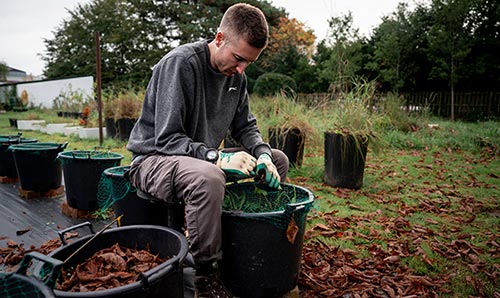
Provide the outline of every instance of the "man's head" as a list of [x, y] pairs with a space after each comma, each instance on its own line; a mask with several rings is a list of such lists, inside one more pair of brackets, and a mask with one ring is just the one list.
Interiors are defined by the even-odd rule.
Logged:
[[238, 3], [230, 7], [225, 13], [221, 21], [218, 31], [214, 40], [211, 44], [211, 65], [225, 75], [230, 76], [239, 73], [243, 73], [247, 66], [258, 58], [263, 49], [266, 47], [268, 38], [268, 26], [264, 15], [261, 10], [251, 5], [242, 3]]
[[265, 16], [261, 10], [249, 4], [239, 3], [228, 8], [223, 17], [218, 30], [225, 33], [227, 38], [237, 37], [242, 38], [251, 46], [262, 49], [267, 45], [268, 37], [268, 25]]

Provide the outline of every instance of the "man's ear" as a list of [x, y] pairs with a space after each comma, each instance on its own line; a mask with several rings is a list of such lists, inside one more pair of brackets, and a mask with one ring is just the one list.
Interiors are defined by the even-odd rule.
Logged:
[[215, 38], [215, 43], [217, 47], [220, 47], [222, 44], [223, 39], [224, 41], [224, 33], [221, 31], [217, 31]]

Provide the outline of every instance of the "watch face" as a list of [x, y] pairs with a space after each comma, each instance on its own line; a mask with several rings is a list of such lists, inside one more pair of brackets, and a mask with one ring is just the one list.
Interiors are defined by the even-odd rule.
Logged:
[[217, 159], [218, 157], [217, 151], [213, 150], [209, 150], [211, 151], [208, 151], [206, 156], [207, 158], [207, 160], [213, 161]]

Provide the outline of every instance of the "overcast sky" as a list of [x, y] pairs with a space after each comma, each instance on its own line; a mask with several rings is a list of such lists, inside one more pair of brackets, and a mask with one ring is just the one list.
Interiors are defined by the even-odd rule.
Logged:
[[[46, 50], [42, 39], [52, 39], [54, 30], [61, 24], [62, 20], [69, 17], [68, 9], [73, 11], [77, 3], [87, 3], [91, 0], [0, 0], [0, 60], [6, 63], [11, 67], [25, 71], [29, 74], [38, 75], [42, 74], [44, 63], [38, 55]], [[352, 11], [354, 20], [354, 27], [359, 29], [362, 34], [368, 36], [374, 27], [381, 23], [381, 17], [389, 15], [396, 10], [397, 4], [402, 1], [411, 1], [408, 0], [281, 0], [269, 0], [273, 5], [279, 7], [284, 7], [291, 17], [297, 19], [313, 30], [319, 41], [326, 36], [328, 27], [327, 20], [333, 16], [337, 16]]]

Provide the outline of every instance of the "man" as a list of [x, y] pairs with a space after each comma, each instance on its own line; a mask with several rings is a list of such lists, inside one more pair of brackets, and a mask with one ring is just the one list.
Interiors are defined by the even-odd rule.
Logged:
[[[127, 147], [134, 155], [129, 174], [130, 180], [137, 189], [163, 201], [173, 203], [181, 201], [185, 204], [185, 216], [191, 252], [195, 265], [195, 293], [197, 297], [219, 297], [212, 292], [220, 286], [217, 276], [216, 262], [222, 257], [221, 246], [221, 208], [223, 201], [227, 176], [250, 177], [257, 175], [271, 187], [279, 188], [279, 181], [284, 181], [288, 170], [288, 160], [286, 155], [264, 143], [248, 104], [247, 83], [244, 71], [249, 64], [256, 61], [267, 44], [268, 36], [268, 26], [264, 14], [257, 7], [240, 3], [232, 6], [225, 12], [215, 37], [212, 41], [202, 41], [180, 46], [163, 57], [155, 67], [145, 95], [142, 113], [131, 133]], [[232, 136], [244, 148], [232, 149], [228, 152], [216, 150], [229, 129]]]

